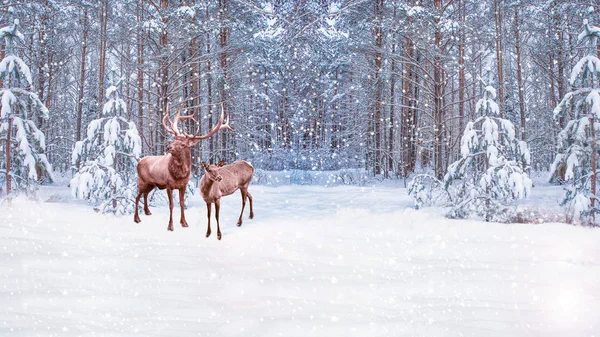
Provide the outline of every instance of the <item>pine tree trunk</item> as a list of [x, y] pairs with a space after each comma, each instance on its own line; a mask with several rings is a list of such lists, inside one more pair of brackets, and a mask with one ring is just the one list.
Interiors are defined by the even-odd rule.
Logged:
[[[556, 58], [557, 74], [558, 75], [557, 80], [558, 97], [562, 99], [566, 93], [565, 82], [565, 66], [566, 68], [564, 45], [564, 33], [562, 27], [560, 12], [557, 1], [554, 0], [553, 5], [553, 11], [556, 13], [553, 18], [552, 22], [551, 37], [556, 44], [555, 49], [557, 54]], [[565, 125], [565, 115], [561, 115], [559, 118], [559, 127], [562, 131]], [[550, 63], [550, 68], [554, 69], [554, 62]], [[552, 77], [551, 82], [554, 83], [554, 77]], [[555, 40], [556, 36], [558, 40]]]
[[[389, 130], [388, 144], [389, 146], [389, 152], [388, 157], [389, 155], [388, 165], [389, 171], [394, 171], [394, 159], [393, 155], [394, 147], [394, 129], [395, 127], [394, 123], [396, 122], [394, 117], [395, 113], [395, 77], [393, 74], [395, 70], [395, 62], [396, 61], [392, 60], [391, 68], [392, 68], [390, 95], [390, 107]], [[395, 50], [395, 44], [393, 48]], [[385, 176], [389, 177], [389, 174]]]
[[[386, 172], [386, 177], [389, 177], [389, 171], [394, 172], [394, 158], [393, 154], [394, 148], [394, 143], [395, 115], [395, 93], [396, 75], [395, 77], [396, 65], [395, 61], [396, 53], [396, 36], [394, 33], [392, 47], [391, 67], [390, 100], [390, 110], [389, 129], [388, 146], [389, 144], [388, 163], [388, 169]], [[394, 23], [396, 20], [397, 8], [394, 8], [393, 21]]]
[[410, 164], [412, 160], [411, 155], [411, 144], [413, 140], [412, 135], [412, 129], [414, 125], [411, 117], [412, 113], [411, 105], [412, 101], [411, 97], [412, 93], [412, 88], [411, 84], [412, 78], [412, 66], [411, 64], [413, 55], [412, 50], [412, 44], [410, 38], [406, 36], [406, 42], [405, 49], [406, 57], [409, 61], [404, 63], [403, 68], [404, 72], [403, 81], [403, 93], [404, 97], [401, 118], [401, 144], [403, 160], [402, 161], [402, 175], [405, 179], [412, 171]]
[[124, 75], [124, 81], [125, 91], [126, 113], [126, 120], [132, 120], [133, 105], [134, 101], [131, 97], [131, 85], [129, 80], [132, 76], [132, 71], [130, 65], [129, 67], [131, 56], [131, 47], [130, 40], [128, 39], [122, 44], [121, 69], [120, 77]]
[[502, 42], [503, 34], [503, 0], [494, 0], [495, 33], [496, 55], [497, 62], [498, 84], [499, 107], [500, 113], [500, 118], [504, 118], [505, 99], [504, 96], [503, 57], [503, 46]]
[[[411, 126], [410, 134], [412, 139], [410, 143], [410, 152], [409, 172], [411, 173], [415, 171], [417, 159], [419, 153], [418, 149], [419, 143], [419, 138], [421, 135], [418, 128], [419, 122], [419, 115], [417, 103], [420, 99], [419, 80], [419, 71], [413, 66], [412, 77], [413, 85], [411, 86], [412, 90], [411, 96], [412, 98], [410, 108], [411, 113], [410, 117], [411, 123], [410, 128]], [[421, 56], [419, 51], [415, 51], [415, 57], [414, 55], [415, 64], [419, 64], [421, 60]]]
[[[210, 33], [207, 33], [207, 81], [207, 93], [208, 115], [208, 129], [211, 130], [213, 126], [212, 105], [212, 67], [211, 56], [210, 37]], [[209, 159], [211, 163], [214, 156], [214, 150], [213, 139], [212, 137], [208, 139], [209, 145]], [[208, 6], [206, 12], [206, 17], [209, 18]]]
[[12, 124], [12, 120], [10, 116], [8, 116], [8, 125], [6, 145], [6, 185], [7, 194], [8, 196], [11, 192], [11, 144]]
[[[54, 63], [53, 54], [51, 54], [48, 60], [49, 66], [48, 73], [48, 77], [47, 90], [46, 97], [41, 101], [45, 103], [46, 108], [50, 109], [51, 107], [52, 95], [53, 94], [52, 89], [52, 84], [54, 77], [55, 72], [54, 71], [55, 68]], [[40, 123], [40, 128], [42, 124]]]
[[597, 147], [595, 137], [595, 127], [594, 122], [595, 118], [593, 116], [589, 118], [590, 122], [590, 133], [591, 137], [590, 141], [592, 154], [591, 157], [591, 196], [590, 200], [591, 206], [591, 220], [592, 224], [595, 224], [595, 213], [594, 209], [595, 207], [596, 187], [596, 177], [597, 163], [596, 159], [597, 155]]
[[[166, 27], [168, 26], [167, 13], [165, 12], [168, 6], [168, 0], [161, 0], [160, 4], [161, 12], [161, 20], [163, 28], [160, 35], [160, 51], [161, 55], [160, 60], [160, 105], [161, 109], [158, 115], [158, 121], [162, 119], [162, 114], [166, 113], [168, 104], [168, 78], [169, 68], [168, 37], [168, 33]], [[161, 132], [161, 137], [159, 137], [159, 143], [161, 144], [165, 142], [165, 137]]]
[[[553, 65], [549, 67], [549, 75], [548, 79], [550, 83], [549, 84], [551, 103], [553, 109], [557, 106], [558, 102], [557, 98], [556, 97], [556, 90], [554, 80], [555, 76], [554, 67]], [[549, 60], [549, 64], [553, 64], [554, 59], [551, 55]]]
[[[226, 18], [227, 0], [219, 0], [219, 10], [221, 26], [219, 35], [220, 41], [220, 60], [222, 75], [220, 86], [220, 94], [222, 102], [223, 111], [227, 119], [231, 118], [228, 107], [227, 101], [226, 88], [228, 79], [227, 64], [227, 54], [226, 47], [227, 49], [228, 29], [225, 22]], [[221, 142], [221, 160], [228, 160], [227, 151], [227, 132], [220, 132]]]
[[[443, 73], [442, 56], [443, 52], [442, 47], [442, 32], [439, 23], [441, 19], [441, 14], [436, 20], [437, 21], [435, 35], [436, 54], [434, 57], [434, 108], [433, 113], [435, 126], [434, 130], [435, 138], [435, 150], [434, 154], [435, 160], [435, 174], [437, 178], [443, 178], [443, 157], [442, 150], [443, 120], [443, 106], [442, 102], [443, 90]], [[441, 7], [441, 0], [435, 0], [435, 8], [439, 10]]]
[[[163, 103], [162, 96], [162, 91], [161, 86], [156, 86], [156, 93], [155, 95], [156, 99], [156, 103], [153, 107], [158, 107], [154, 121], [154, 125], [155, 125], [153, 129], [154, 133], [153, 142], [154, 140], [154, 153], [163, 153], [164, 149], [163, 146], [165, 138], [165, 134], [163, 136], [160, 124], [161, 122], [162, 114], [166, 112], [165, 107], [161, 108]], [[148, 81], [150, 89], [152, 86], [151, 81]]]
[[[199, 73], [197, 60], [198, 56], [197, 53], [198, 51], [196, 38], [192, 38], [190, 46], [190, 51], [191, 57], [190, 61], [192, 65], [191, 70], [192, 98], [192, 104], [194, 107], [194, 113], [196, 113], [198, 123], [197, 127], [201, 129], [202, 116], [199, 105], [200, 105], [199, 98]], [[194, 172], [195, 176], [199, 174], [199, 168], [197, 164], [201, 158], [201, 151], [202, 145], [198, 144], [192, 151], [193, 157], [193, 167], [195, 168]]]
[[76, 136], [76, 141], [81, 141], [81, 133], [83, 113], [84, 93], [85, 84], [86, 62], [87, 47], [88, 27], [87, 14], [88, 9], [89, 8], [85, 7], [83, 15], [82, 47], [81, 51], [80, 68], [80, 78], [78, 98], [77, 105], [77, 117]]
[[[12, 123], [12, 119], [7, 115], [8, 123], [7, 136], [5, 149], [6, 171], [6, 195], [9, 195], [11, 192], [11, 174], [10, 176], [11, 168], [11, 145]], [[0, 60], [3, 60], [5, 56], [5, 46], [3, 43], [0, 47]], [[4, 82], [0, 79], [0, 88], [4, 87]]]
[[[139, 133], [144, 141], [142, 143], [142, 152], [143, 154], [147, 143], [145, 135], [144, 124], [143, 102], [144, 98], [144, 70], [143, 72], [144, 64], [144, 35], [142, 30], [139, 30], [137, 36], [137, 83], [138, 117], [138, 125]], [[144, 9], [144, 0], [138, 1], [137, 24], [141, 26], [144, 21], [143, 15]]]
[[[47, 16], [44, 14], [40, 17], [39, 22], [40, 28], [38, 33], [39, 47], [40, 52], [38, 61], [38, 96], [41, 102], [44, 102], [45, 94], [44, 90], [46, 83], [46, 78], [45, 65], [50, 63], [47, 59], [47, 49], [48, 51], [47, 42], [46, 30], [47, 26]], [[39, 115], [37, 119], [37, 124], [41, 130], [44, 122], [43, 116]]]
[[99, 61], [99, 73], [97, 105], [98, 111], [98, 118], [102, 118], [102, 110], [104, 95], [104, 81], [105, 75], [107, 40], [107, 32], [108, 10], [108, 0], [105, 0], [100, 6], [100, 11], [99, 15], [100, 19], [99, 54], [100, 52]]
[[381, 152], [382, 148], [381, 139], [381, 123], [382, 109], [381, 105], [382, 99], [382, 92], [383, 88], [382, 81], [380, 77], [382, 72], [382, 59], [383, 37], [383, 13], [384, 7], [383, 0], [377, 0], [376, 6], [375, 21], [376, 19], [375, 37], [376, 41], [375, 46], [376, 51], [375, 54], [375, 74], [376, 96], [374, 120], [374, 133], [375, 137], [374, 152], [374, 176], [378, 175], [382, 173], [381, 164]]
[[461, 27], [460, 28], [458, 50], [459, 79], [459, 134], [463, 132], [464, 126], [464, 119], [465, 88], [465, 43], [466, 43], [464, 26], [466, 22], [465, 21], [465, 15], [464, 0], [460, 0], [458, 5], [459, 7]]
[[519, 100], [520, 120], [521, 140], [524, 141], [526, 140], [526, 122], [525, 109], [524, 90], [522, 74], [521, 58], [521, 54], [519, 18], [519, 7], [515, 7], [515, 38], [516, 60], [517, 74], [518, 94]]

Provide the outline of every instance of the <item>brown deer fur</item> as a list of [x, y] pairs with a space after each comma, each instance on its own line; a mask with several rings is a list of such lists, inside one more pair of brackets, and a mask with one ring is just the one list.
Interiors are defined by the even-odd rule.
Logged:
[[169, 119], [170, 128], [164, 123], [168, 116], [168, 108], [163, 120], [163, 125], [167, 131], [175, 135], [175, 139], [167, 148], [168, 154], [161, 156], [148, 156], [143, 158], [137, 165], [138, 178], [138, 194], [135, 201], [135, 210], [134, 221], [137, 223], [141, 222], [138, 213], [138, 206], [140, 197], [144, 195], [144, 211], [146, 215], [151, 215], [148, 205], [148, 194], [156, 187], [162, 190], [166, 188], [169, 201], [170, 214], [168, 230], [173, 230], [173, 222], [172, 218], [173, 204], [173, 198], [172, 194], [173, 190], [179, 190], [179, 199], [181, 210], [181, 217], [180, 222], [183, 227], [188, 227], [184, 213], [184, 198], [187, 185], [189, 181], [192, 165], [192, 160], [190, 147], [196, 145], [200, 140], [208, 138], [220, 130], [231, 129], [227, 123], [223, 124], [224, 116], [222, 111], [220, 122], [207, 134], [200, 136], [182, 133], [178, 130], [177, 125], [179, 120], [193, 118], [194, 115], [181, 117], [181, 108], [178, 112], [173, 122]]
[[253, 219], [253, 212], [252, 197], [248, 190], [248, 186], [252, 178], [254, 171], [253, 165], [243, 160], [239, 160], [224, 166], [224, 161], [219, 162], [217, 165], [208, 165], [203, 162], [202, 164], [206, 172], [201, 179], [200, 184], [200, 192], [207, 205], [207, 210], [208, 224], [206, 237], [209, 237], [211, 233], [210, 223], [211, 211], [211, 204], [215, 203], [215, 215], [217, 223], [217, 238], [221, 240], [221, 234], [219, 222], [220, 200], [221, 197], [233, 194], [238, 188], [241, 192], [242, 200], [242, 207], [237, 226], [242, 226], [242, 218], [247, 198], [250, 203], [250, 212], [249, 219]]

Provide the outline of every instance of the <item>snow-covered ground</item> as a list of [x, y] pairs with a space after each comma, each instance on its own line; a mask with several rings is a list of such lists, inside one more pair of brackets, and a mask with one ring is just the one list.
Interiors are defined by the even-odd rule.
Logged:
[[[600, 230], [561, 224], [499, 224], [445, 219], [437, 209], [412, 210], [405, 189], [397, 186], [366, 187], [252, 186], [256, 219], [247, 220], [247, 209], [242, 228], [234, 226], [242, 203], [239, 194], [222, 199], [222, 241], [217, 241], [215, 226], [211, 237], [206, 239], [206, 208], [197, 194], [191, 198], [186, 213], [190, 228], [178, 227], [179, 213], [175, 207], [175, 232], [167, 232], [168, 207], [152, 207], [153, 216], [141, 215], [143, 223], [135, 224], [132, 216], [120, 218], [98, 214], [82, 202], [72, 202], [65, 187], [46, 187], [42, 192], [43, 203], [16, 200], [11, 207], [0, 204], [0, 336], [426, 336], [597, 336], [600, 328]], [[542, 201], [541, 211], [558, 209], [559, 189], [537, 185], [530, 206]]]

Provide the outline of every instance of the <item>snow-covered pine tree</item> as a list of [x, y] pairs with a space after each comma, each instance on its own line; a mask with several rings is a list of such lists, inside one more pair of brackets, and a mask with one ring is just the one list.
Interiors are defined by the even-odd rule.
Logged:
[[572, 91], [566, 94], [554, 111], [554, 118], [573, 116], [562, 131], [558, 134], [557, 154], [551, 167], [550, 178], [554, 177], [558, 170], [565, 169], [566, 192], [562, 205], [567, 207], [567, 218], [569, 222], [581, 220], [591, 224], [596, 224], [595, 217], [600, 210], [600, 203], [597, 192], [598, 178], [597, 174], [598, 164], [598, 153], [597, 140], [600, 134], [600, 59], [596, 56], [597, 40], [600, 36], [600, 28], [589, 24], [585, 19], [583, 23], [584, 28], [577, 39], [587, 44], [588, 50], [586, 54], [574, 67], [570, 76]]
[[474, 121], [468, 123], [461, 139], [461, 158], [450, 165], [444, 178], [446, 191], [452, 184], [457, 189], [452, 198], [451, 217], [463, 218], [475, 214], [482, 217], [487, 221], [509, 221], [514, 211], [513, 204], [519, 199], [528, 197], [533, 183], [528, 176], [527, 171], [530, 161], [530, 154], [526, 142], [517, 140], [515, 136], [515, 127], [508, 119], [499, 118], [499, 108], [494, 100], [496, 93], [495, 87], [487, 86], [481, 99], [476, 103], [476, 116], [480, 116]]
[[[45, 154], [45, 135], [37, 127], [33, 119], [37, 114], [48, 119], [48, 110], [33, 91], [32, 86], [32, 76], [29, 68], [21, 58], [16, 55], [15, 44], [24, 39], [23, 35], [19, 30], [19, 19], [12, 19], [13, 24], [0, 29], [0, 36], [5, 42], [5, 56], [0, 63], [0, 80], [2, 84], [0, 90], [1, 103], [0, 118], [0, 151], [5, 160], [0, 160], [0, 186], [6, 185], [6, 195], [10, 194], [14, 185], [16, 191], [25, 191], [29, 193], [33, 191], [39, 180], [43, 177], [52, 180], [52, 169]], [[13, 16], [13, 11], [11, 7], [8, 12]]]
[[75, 198], [85, 199], [98, 210], [104, 213], [124, 214], [132, 212], [134, 208], [134, 201], [137, 190], [137, 174], [136, 169], [141, 150], [141, 139], [134, 123], [122, 117], [126, 112], [125, 102], [119, 98], [118, 89], [120, 82], [110, 86], [106, 91], [106, 96], [109, 100], [104, 104], [103, 111], [104, 117], [91, 121], [87, 128], [87, 136], [81, 141], [76, 142], [72, 155], [72, 163], [77, 171], [70, 183], [72, 194]]

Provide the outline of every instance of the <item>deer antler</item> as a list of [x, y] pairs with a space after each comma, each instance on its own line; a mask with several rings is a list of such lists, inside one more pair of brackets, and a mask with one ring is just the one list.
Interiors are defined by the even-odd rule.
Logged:
[[[168, 113], [169, 109], [168, 104], [166, 110], [166, 111], [163, 117], [162, 122], [163, 125], [167, 131], [175, 135], [176, 136], [190, 136], [185, 133], [186, 132], [181, 132], [178, 127], [178, 124], [179, 120], [186, 119], [191, 119], [196, 120], [194, 119], [195, 111], [193, 115], [187, 116], [181, 116], [181, 112], [183, 108], [183, 104], [182, 106], [181, 104], [176, 115], [175, 116], [174, 120], [172, 122], [171, 120]], [[166, 119], [169, 123], [169, 127], [168, 128], [165, 122], [165, 121]]]
[[[198, 134], [200, 130], [198, 129], [195, 135], [191, 136], [192, 135], [185, 134], [185, 136], [191, 139], [205, 139], [210, 137], [214, 134], [220, 130], [224, 130], [227, 129], [233, 131], [233, 130], [229, 125], [229, 119], [226, 123], [222, 123], [224, 122], [224, 103], [221, 103], [221, 109], [222, 111], [221, 116], [219, 122], [211, 131], [204, 135], [198, 136]], [[185, 116], [188, 118], [193, 118], [195, 114], [195, 111], [194, 114], [190, 116]]]
[[[176, 136], [180, 135], [179, 134], [178, 130], [175, 127], [173, 123], [170, 118], [169, 113], [169, 105], [167, 104], [166, 110], [163, 117], [162, 122], [163, 127], [165, 128], [167, 132], [171, 133]], [[169, 126], [167, 126], [165, 122], [166, 120], [169, 122]]]
[[194, 121], [194, 117], [195, 113], [189, 116], [181, 116], [181, 112], [183, 107], [183, 105], [181, 105], [175, 117], [173, 122], [175, 130], [177, 130], [178, 134], [179, 135], [188, 136], [184, 131], [180, 132], [179, 133], [178, 124], [179, 120], [188, 119], [193, 119]]

